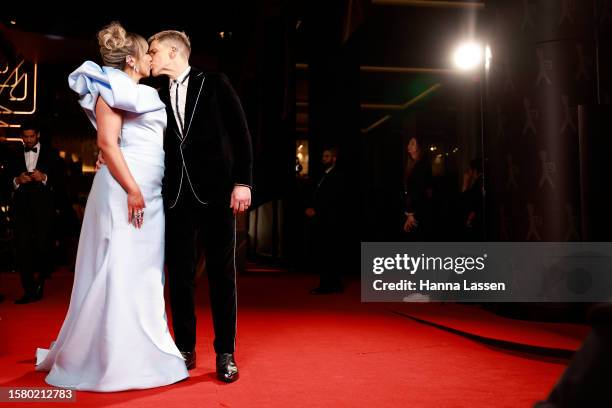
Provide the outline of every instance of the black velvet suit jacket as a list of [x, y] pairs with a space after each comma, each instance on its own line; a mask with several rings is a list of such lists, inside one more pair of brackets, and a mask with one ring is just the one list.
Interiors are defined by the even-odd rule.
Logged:
[[245, 115], [238, 97], [226, 76], [220, 73], [205, 73], [191, 66], [186, 99], [185, 114], [185, 136], [182, 138], [173, 112], [168, 84], [159, 90], [160, 97], [166, 105], [168, 121], [164, 142], [165, 158], [165, 174], [163, 182], [164, 201], [167, 207], [172, 207], [180, 194], [195, 194], [200, 201], [205, 202], [229, 203], [231, 191], [236, 184], [252, 187], [252, 145]]

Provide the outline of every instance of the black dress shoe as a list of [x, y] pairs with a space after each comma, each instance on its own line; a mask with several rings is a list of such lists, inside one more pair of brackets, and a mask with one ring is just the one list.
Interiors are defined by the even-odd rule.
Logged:
[[216, 355], [216, 364], [217, 378], [221, 381], [229, 383], [236, 381], [239, 377], [239, 373], [232, 353], [221, 353]]
[[333, 286], [335, 287], [318, 287], [310, 290], [310, 294], [315, 295], [331, 294], [336, 293], [341, 293], [342, 291], [342, 287], [338, 286]]
[[35, 302], [38, 300], [33, 294], [27, 293], [20, 298], [14, 301], [15, 304], [25, 304]]
[[196, 368], [196, 355], [195, 348], [193, 351], [189, 352], [185, 352], [181, 351], [181, 355], [185, 358], [185, 363], [188, 370], [192, 370], [192, 369]]
[[36, 286], [34, 291], [33, 295], [32, 295], [35, 300], [39, 300], [42, 299], [43, 295], [44, 289], [45, 280], [43, 278]]

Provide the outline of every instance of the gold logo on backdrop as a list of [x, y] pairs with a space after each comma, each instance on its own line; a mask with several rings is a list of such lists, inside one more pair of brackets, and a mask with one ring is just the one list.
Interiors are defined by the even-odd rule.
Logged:
[[13, 66], [9, 64], [0, 67], [0, 127], [20, 127], [18, 119], [19, 115], [28, 115], [33, 114], [36, 110], [37, 72], [37, 64], [28, 62], [22, 60]]

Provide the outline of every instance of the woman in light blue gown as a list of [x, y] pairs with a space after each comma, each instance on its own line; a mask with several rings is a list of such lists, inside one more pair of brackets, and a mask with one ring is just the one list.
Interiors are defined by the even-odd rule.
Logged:
[[64, 388], [105, 392], [156, 387], [174, 383], [188, 377], [184, 360], [170, 335], [166, 318], [163, 289], [164, 241], [165, 220], [161, 192], [164, 169], [163, 135], [166, 125], [166, 110], [155, 89], [137, 83], [141, 78], [149, 76], [151, 60], [146, 41], [140, 36], [126, 32], [118, 23], [113, 23], [98, 33], [104, 68], [89, 60], [69, 75], [69, 85], [80, 97], [79, 102], [97, 131], [97, 141], [107, 164], [96, 173], [87, 203], [79, 242], [73, 287], [68, 312], [58, 336], [49, 349], [37, 349], [37, 371], [50, 371], [46, 378], [48, 384]]

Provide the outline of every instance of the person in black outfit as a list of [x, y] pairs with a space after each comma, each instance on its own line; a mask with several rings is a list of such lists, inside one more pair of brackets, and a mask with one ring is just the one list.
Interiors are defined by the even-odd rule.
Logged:
[[429, 231], [431, 227], [431, 207], [430, 203], [432, 194], [432, 171], [431, 164], [423, 150], [421, 143], [415, 137], [411, 137], [407, 145], [407, 156], [403, 180], [404, 193], [403, 194], [404, 222], [403, 226], [404, 238], [413, 241], [421, 241], [429, 239]]
[[196, 245], [202, 240], [210, 289], [210, 298], [215, 337], [213, 343], [216, 354], [216, 367], [218, 380], [232, 382], [238, 379], [238, 370], [234, 359], [237, 313], [236, 276], [236, 214], [247, 210], [251, 201], [252, 169], [252, 145], [246, 119], [239, 99], [225, 74], [205, 72], [189, 65], [190, 41], [184, 33], [176, 31], [164, 31], [149, 38], [153, 76], [168, 75], [170, 82], [161, 88], [159, 94], [167, 109], [167, 127], [164, 139], [165, 161], [165, 173], [163, 181], [163, 191], [166, 219], [166, 254], [175, 340], [190, 370], [195, 367], [196, 319], [194, 297], [196, 266]]
[[482, 162], [479, 158], [471, 160], [466, 176], [465, 176], [462, 197], [462, 220], [463, 239], [466, 241], [481, 241], [483, 238], [483, 196], [484, 192], [483, 179]]
[[306, 209], [306, 215], [313, 220], [313, 235], [317, 264], [320, 274], [320, 283], [318, 287], [311, 290], [311, 294], [324, 294], [342, 292], [342, 284], [340, 255], [342, 223], [341, 203], [342, 197], [342, 178], [336, 167], [337, 151], [334, 147], [323, 150], [322, 161], [325, 171], [317, 185], [314, 193], [313, 206]]
[[[9, 194], [13, 189], [9, 182], [8, 170], [8, 163], [10, 155], [4, 143], [6, 142], [6, 134], [4, 128], [0, 128], [0, 205], [4, 207], [8, 207], [9, 198]], [[4, 247], [5, 239], [10, 233], [10, 218], [9, 214], [2, 212], [0, 215], [0, 245], [3, 245], [0, 248], [0, 255], [5, 256], [8, 252], [7, 248]], [[11, 267], [8, 263], [1, 266], [0, 272]], [[0, 293], [0, 304], [4, 301], [5, 297], [4, 293]]]
[[[40, 127], [34, 119], [23, 124], [21, 130], [23, 142], [23, 149], [16, 153], [9, 165], [10, 181], [13, 190], [12, 209], [14, 215], [17, 262], [24, 295], [14, 303], [23, 304], [36, 301], [42, 299], [45, 279], [49, 277], [53, 268], [51, 252], [51, 229], [54, 213], [54, 191], [60, 189], [62, 179], [58, 154], [50, 145], [40, 143]], [[36, 279], [35, 272], [39, 273]]]
[[586, 338], [579, 350], [577, 350], [567, 368], [550, 393], [546, 401], [542, 401], [535, 404], [535, 408], [571, 408], [594, 407], [612, 407], [612, 394], [609, 389], [612, 378], [612, 303], [600, 303], [591, 307], [588, 314], [588, 320], [592, 327], [592, 331]]

